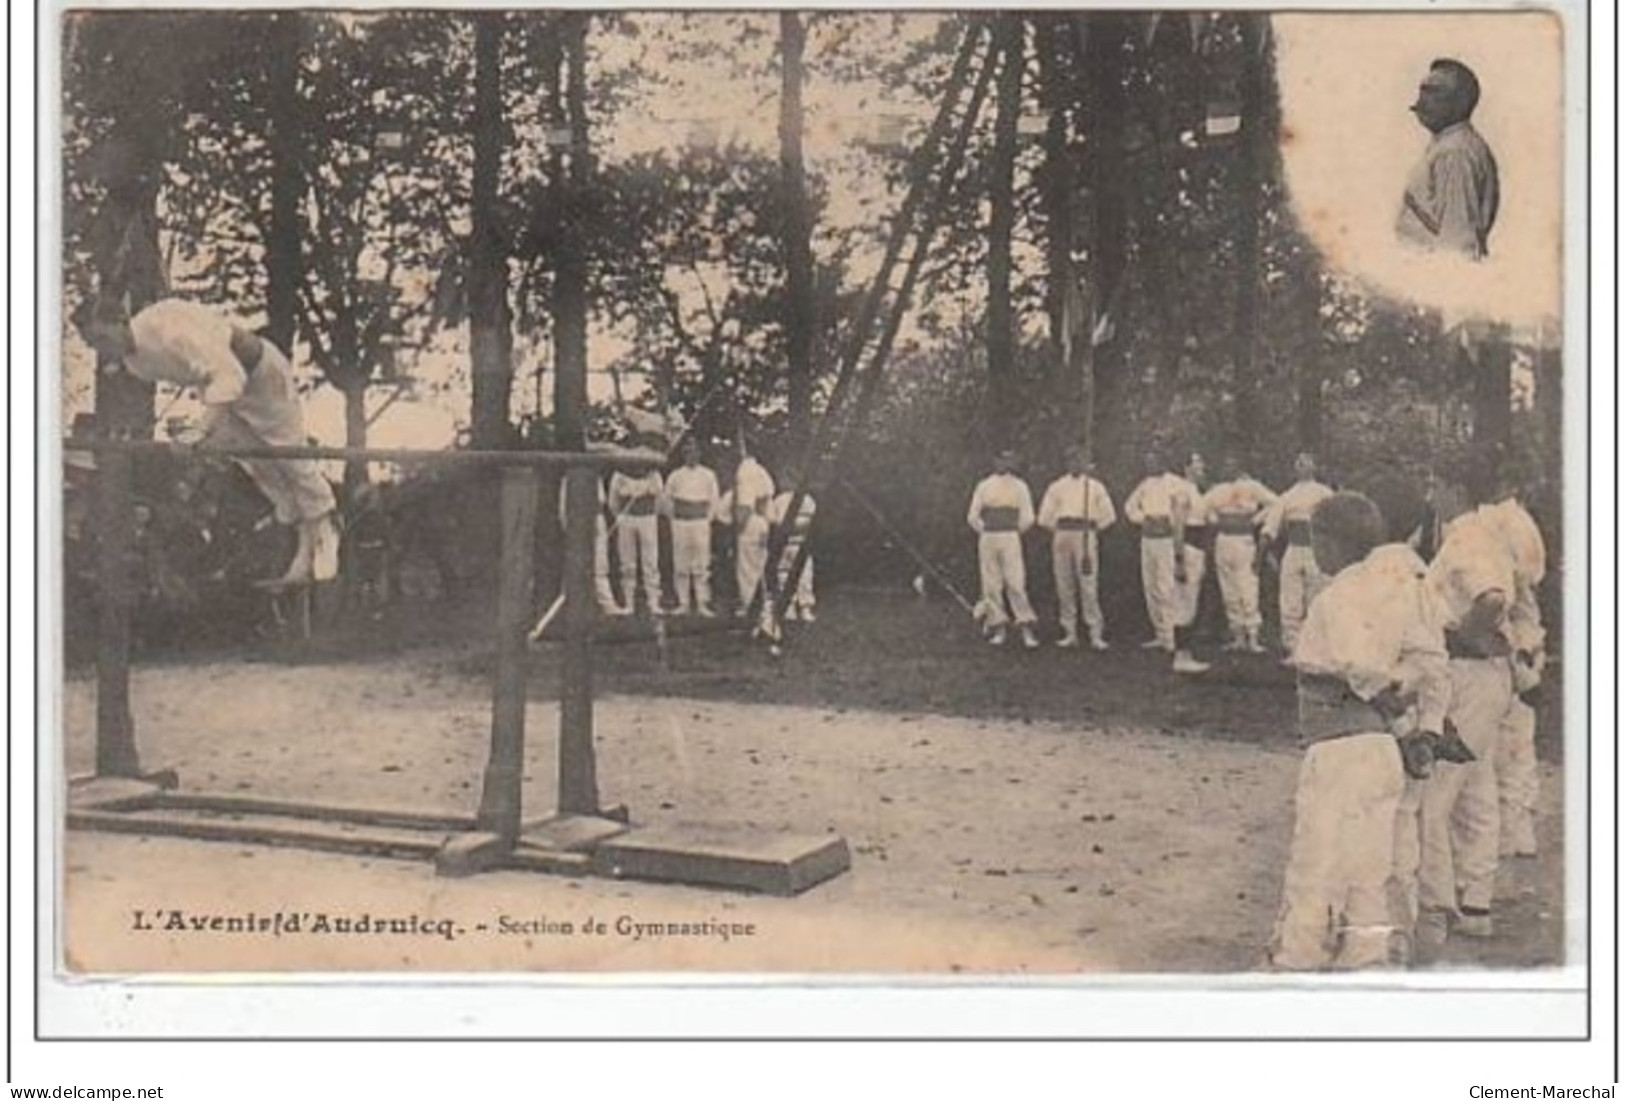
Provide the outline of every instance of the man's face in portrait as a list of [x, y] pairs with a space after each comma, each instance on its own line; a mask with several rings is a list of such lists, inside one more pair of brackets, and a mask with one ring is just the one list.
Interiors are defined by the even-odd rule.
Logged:
[[1431, 68], [1419, 86], [1417, 98], [1411, 109], [1421, 124], [1431, 132], [1436, 133], [1455, 123], [1466, 119], [1471, 113], [1466, 104], [1466, 96], [1461, 75], [1448, 68]]

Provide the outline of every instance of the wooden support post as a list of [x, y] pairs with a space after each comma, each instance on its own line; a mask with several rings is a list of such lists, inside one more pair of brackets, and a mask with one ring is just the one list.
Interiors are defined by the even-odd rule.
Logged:
[[599, 505], [597, 475], [584, 465], [569, 471], [566, 509], [564, 586], [565, 602], [563, 613], [565, 640], [561, 674], [558, 783], [557, 809], [560, 814], [596, 815], [600, 813], [596, 774], [593, 717], [592, 656], [594, 600], [593, 591], [593, 545]]
[[491, 741], [477, 823], [480, 830], [498, 835], [507, 845], [517, 840], [521, 822], [527, 658], [526, 637], [531, 611], [534, 535], [537, 506], [537, 482], [534, 468], [512, 467], [503, 471], [501, 498], [502, 538], [497, 622], [497, 665], [494, 683]]
[[96, 777], [138, 778], [141, 774], [134, 724], [130, 706], [130, 656], [134, 542], [131, 500], [131, 455], [111, 450], [98, 457], [97, 482], [98, 566], [99, 598], [96, 667], [97, 674]]

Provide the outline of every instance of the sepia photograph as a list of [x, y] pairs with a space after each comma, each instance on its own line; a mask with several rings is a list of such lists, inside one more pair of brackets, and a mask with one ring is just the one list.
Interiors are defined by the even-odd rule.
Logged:
[[1584, 985], [1587, 957], [1584, 586], [1576, 399], [1585, 388], [1584, 301], [1564, 274], [1585, 233], [1567, 199], [1565, 11], [214, 9], [59, 10], [42, 148], [58, 188], [38, 246], [56, 275], [40, 341], [53, 584], [39, 595], [59, 676], [40, 713], [52, 970], [61, 979], [334, 975], [1052, 981], [1179, 977], [1215, 982]]

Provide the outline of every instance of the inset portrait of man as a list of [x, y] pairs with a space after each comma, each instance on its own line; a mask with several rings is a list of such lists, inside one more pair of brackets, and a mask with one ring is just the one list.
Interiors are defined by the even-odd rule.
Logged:
[[1475, 261], [1484, 259], [1500, 205], [1499, 167], [1489, 146], [1470, 121], [1482, 95], [1478, 78], [1469, 66], [1453, 58], [1434, 59], [1419, 88], [1411, 113], [1433, 136], [1407, 181], [1396, 225], [1397, 235], [1406, 243], [1423, 249], [1448, 251]]

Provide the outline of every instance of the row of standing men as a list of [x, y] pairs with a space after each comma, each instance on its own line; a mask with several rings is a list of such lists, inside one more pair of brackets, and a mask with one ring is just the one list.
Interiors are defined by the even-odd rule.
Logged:
[[[606, 486], [598, 482], [599, 501], [594, 540], [594, 594], [601, 612], [613, 616], [631, 615], [640, 597], [650, 616], [664, 615], [659, 524], [662, 515], [669, 521], [676, 614], [710, 618], [716, 615], [712, 581], [712, 524], [731, 525], [735, 533], [736, 615], [744, 617], [762, 586], [768, 562], [770, 536], [774, 528], [787, 527], [784, 549], [777, 565], [780, 592], [785, 588], [792, 565], [805, 543], [817, 506], [812, 494], [805, 494], [795, 519], [788, 517], [794, 494], [788, 489], [780, 493], [769, 471], [741, 444], [731, 486], [724, 492], [714, 471], [702, 463], [698, 442], [690, 438], [681, 447], [682, 464], [666, 476], [654, 470], [639, 475], [616, 470]], [[811, 622], [817, 617], [813, 562], [809, 554], [793, 593], [785, 595], [784, 619]], [[619, 560], [620, 598], [612, 588], [610, 548], [612, 538]], [[565, 506], [561, 492], [561, 523]]]
[[1429, 478], [1428, 499], [1440, 530], [1429, 562], [1405, 543], [1387, 543], [1381, 512], [1363, 495], [1341, 492], [1323, 500], [1310, 515], [1312, 554], [1330, 579], [1312, 602], [1292, 655], [1297, 681], [1299, 739], [1305, 749], [1296, 796], [1296, 819], [1270, 962], [1279, 969], [1365, 968], [1438, 961], [1451, 937], [1493, 937], [1503, 858], [1536, 857], [1536, 704], [1546, 663], [1546, 638], [1535, 593], [1547, 570], [1544, 542], [1505, 471], [1474, 470]]
[[[1176, 671], [1203, 672], [1188, 650], [1206, 560], [1204, 528], [1216, 528], [1211, 544], [1234, 649], [1259, 652], [1258, 543], [1280, 539], [1281, 634], [1286, 664], [1296, 670], [1299, 738], [1306, 750], [1295, 799], [1296, 823], [1269, 963], [1279, 969], [1361, 968], [1437, 961], [1451, 937], [1490, 938], [1502, 859], [1536, 857], [1536, 704], [1546, 664], [1546, 640], [1535, 593], [1547, 570], [1544, 541], [1505, 467], [1432, 475], [1425, 490], [1432, 524], [1407, 543], [1389, 543], [1381, 510], [1362, 494], [1334, 491], [1316, 480], [1313, 455], [1298, 456], [1295, 484], [1278, 496], [1230, 463], [1221, 482], [1202, 492], [1200, 460], [1177, 470], [1152, 453], [1143, 479], [1124, 503], [1123, 515], [1140, 529], [1141, 569], [1154, 646], [1173, 652]], [[1066, 473], [1047, 488], [1036, 514], [1008, 450], [974, 492], [967, 520], [979, 536], [983, 625], [996, 645], [1005, 642], [1012, 617], [1028, 649], [1038, 647], [1025, 585], [1021, 535], [1035, 524], [1051, 532], [1063, 647], [1077, 647], [1080, 611], [1094, 648], [1106, 649], [1098, 593], [1098, 534], [1117, 521], [1110, 495], [1075, 448]]]
[[[1154, 638], [1145, 645], [1171, 653], [1175, 671], [1198, 674], [1210, 668], [1191, 654], [1190, 638], [1211, 551], [1230, 633], [1226, 649], [1263, 653], [1259, 589], [1260, 545], [1284, 544], [1275, 560], [1280, 580], [1280, 637], [1289, 656], [1312, 599], [1324, 581], [1309, 545], [1309, 515], [1333, 490], [1316, 479], [1316, 459], [1306, 452], [1296, 458], [1296, 483], [1279, 495], [1245, 473], [1234, 458], [1227, 459], [1219, 482], [1203, 490], [1206, 468], [1199, 454], [1176, 466], [1161, 450], [1147, 454], [1145, 476], [1123, 503], [1123, 517], [1139, 529], [1142, 586]], [[995, 471], [976, 485], [966, 519], [977, 534], [981, 595], [976, 614], [992, 644], [1004, 645], [1012, 620], [1026, 648], [1037, 648], [1036, 615], [1027, 594], [1022, 537], [1034, 524], [1050, 532], [1062, 649], [1080, 647], [1080, 616], [1094, 650], [1108, 649], [1099, 594], [1099, 535], [1119, 519], [1110, 494], [1079, 447], [1068, 450], [1066, 472], [1048, 486], [1035, 513], [1027, 484], [1015, 474], [1016, 454], [1008, 449], [995, 457]]]

